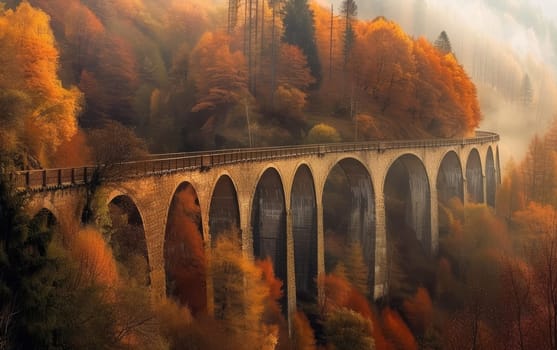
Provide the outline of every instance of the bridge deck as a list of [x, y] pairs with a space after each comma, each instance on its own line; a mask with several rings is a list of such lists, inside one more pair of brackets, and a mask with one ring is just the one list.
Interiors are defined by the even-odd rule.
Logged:
[[[405, 140], [354, 142], [273, 147], [230, 149], [197, 152], [161, 154], [149, 155], [146, 159], [115, 164], [110, 166], [110, 172], [118, 177], [140, 177], [169, 172], [202, 169], [221, 165], [255, 161], [262, 161], [274, 159], [315, 155], [323, 155], [327, 153], [335, 153], [365, 151], [380, 151], [389, 149], [412, 148], [423, 148], [484, 143], [499, 141], [499, 135], [489, 132], [477, 131], [475, 136], [466, 138]], [[90, 183], [98, 166], [85, 166], [74, 168], [59, 168], [19, 171], [12, 175], [18, 189], [25, 191], [38, 191], [70, 186], [78, 186]]]

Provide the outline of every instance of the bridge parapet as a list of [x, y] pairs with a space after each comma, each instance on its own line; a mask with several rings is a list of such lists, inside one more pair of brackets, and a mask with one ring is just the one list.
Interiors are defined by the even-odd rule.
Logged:
[[[109, 180], [148, 176], [173, 172], [198, 169], [202, 171], [212, 167], [245, 162], [273, 160], [283, 158], [307, 156], [322, 156], [329, 153], [343, 153], [367, 151], [375, 151], [380, 152], [391, 149], [398, 149], [411, 148], [415, 149], [443, 147], [447, 146], [480, 144], [498, 142], [499, 135], [491, 132], [477, 131], [475, 136], [467, 138], [410, 140], [392, 140], [305, 145], [273, 147], [229, 149], [201, 152], [163, 154], [151, 155], [142, 160], [132, 161], [110, 165], [110, 174], [117, 174], [103, 180]], [[86, 167], [45, 169], [20, 171], [12, 175], [18, 189], [36, 191], [53, 190], [63, 187], [86, 185], [92, 181], [94, 172], [100, 167], [96, 166], [84, 166]]]

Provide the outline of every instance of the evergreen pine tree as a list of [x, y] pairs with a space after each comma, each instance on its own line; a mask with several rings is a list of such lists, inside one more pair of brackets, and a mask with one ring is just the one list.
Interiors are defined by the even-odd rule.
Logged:
[[349, 60], [350, 55], [355, 39], [355, 35], [352, 23], [357, 14], [357, 6], [355, 0], [343, 0], [341, 7], [341, 12], [344, 18], [345, 24], [345, 28], [343, 37], [344, 41], [343, 46], [343, 51], [344, 65], [346, 66]]
[[313, 77], [315, 78], [314, 88], [319, 86], [322, 78], [321, 65], [318, 54], [315, 36], [314, 17], [307, 0], [288, 0], [285, 5], [283, 23], [284, 27], [283, 42], [300, 47], [305, 55]]
[[434, 43], [434, 45], [438, 50], [444, 54], [452, 53], [452, 47], [450, 41], [446, 32], [442, 31]]

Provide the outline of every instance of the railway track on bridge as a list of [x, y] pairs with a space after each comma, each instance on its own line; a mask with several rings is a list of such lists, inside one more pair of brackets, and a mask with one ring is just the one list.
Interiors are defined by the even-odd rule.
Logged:
[[[128, 177], [140, 177], [179, 171], [204, 170], [215, 166], [245, 162], [269, 160], [292, 157], [323, 155], [329, 153], [356, 152], [361, 151], [381, 151], [390, 149], [413, 148], [423, 148], [487, 143], [499, 141], [499, 134], [483, 131], [477, 131], [475, 136], [466, 138], [403, 140], [391, 140], [303, 145], [272, 147], [248, 148], [229, 149], [195, 152], [156, 154], [148, 156], [144, 159], [114, 164], [110, 166], [111, 174], [117, 174], [117, 178]], [[63, 187], [80, 186], [90, 183], [95, 173], [101, 166], [96, 165], [83, 167], [44, 169], [19, 171], [11, 175], [19, 191], [37, 191]]]

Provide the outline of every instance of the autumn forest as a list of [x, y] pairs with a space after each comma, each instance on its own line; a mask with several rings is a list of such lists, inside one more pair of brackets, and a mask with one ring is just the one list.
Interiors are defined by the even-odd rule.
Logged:
[[[284, 310], [284, 286], [270, 259], [256, 260], [243, 254], [234, 229], [218, 237], [207, 252], [201, 231], [200, 207], [194, 187], [181, 185], [172, 200], [165, 236], [166, 297], [152, 297], [145, 239], [138, 210], [123, 197], [104, 206], [104, 194], [96, 190], [114, 163], [146, 158], [153, 154], [233, 148], [399, 139], [459, 138], [473, 135], [483, 119], [477, 87], [452, 48], [449, 32], [442, 30], [434, 40], [408, 34], [394, 21], [381, 15], [365, 21], [358, 16], [358, 1], [344, 0], [337, 10], [309, 0], [2, 0], [0, 10], [0, 349], [531, 349], [557, 349], [557, 121], [531, 140], [525, 157], [506, 161], [494, 208], [453, 199], [439, 202], [439, 251], [433, 255], [423, 250], [411, 229], [397, 219], [405, 213], [388, 212], [387, 230], [398, 233], [389, 240], [389, 291], [377, 300], [368, 286], [369, 269], [360, 244], [343, 240], [347, 204], [341, 198], [343, 176], [333, 175], [325, 186], [332, 189], [325, 215], [325, 274], [313, 282], [323, 296], [299, 295], [296, 316], [289, 322]], [[81, 226], [65, 227], [48, 210], [31, 217], [25, 209], [30, 195], [17, 189], [10, 175], [19, 170], [80, 166], [102, 164], [107, 173], [97, 175], [87, 188]], [[214, 290], [214, 300], [207, 300], [207, 281]]]

